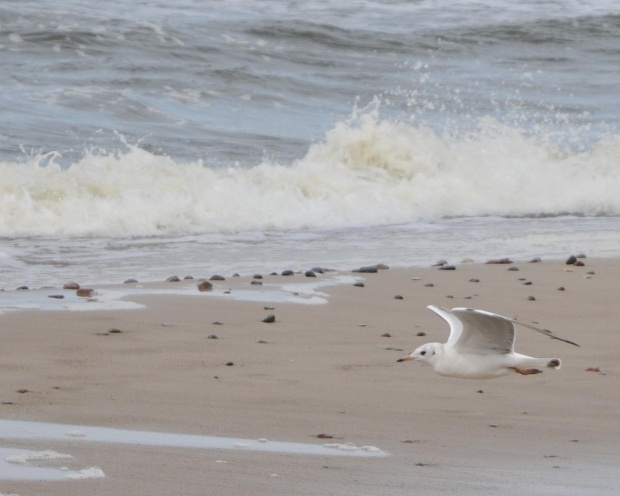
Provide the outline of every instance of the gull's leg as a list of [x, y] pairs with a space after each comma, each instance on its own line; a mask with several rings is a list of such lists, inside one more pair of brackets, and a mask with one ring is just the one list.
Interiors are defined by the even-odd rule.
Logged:
[[517, 367], [513, 367], [514, 371], [522, 375], [531, 375], [535, 374], [542, 373], [542, 371], [534, 368], [526, 369], [521, 368]]

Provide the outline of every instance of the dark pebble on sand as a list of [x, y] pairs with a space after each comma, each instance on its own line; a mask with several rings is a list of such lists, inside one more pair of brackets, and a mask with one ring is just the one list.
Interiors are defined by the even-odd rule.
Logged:
[[591, 372], [600, 372], [600, 368], [598, 367], [588, 367], [586, 370], [586, 371]]
[[538, 263], [542, 261], [541, 258], [537, 257], [536, 257], [532, 259], [531, 259], [529, 263]]
[[380, 270], [378, 265], [374, 265], [372, 266], [364, 266], [357, 269], [354, 269], [353, 272], [360, 273], [376, 273]]
[[362, 282], [357, 282], [352, 286], [357, 287], [365, 287], [364, 283]]
[[333, 439], [333, 435], [327, 434], [321, 433], [323, 434], [318, 434], [317, 437], [319, 439]]
[[283, 276], [292, 276], [294, 275], [294, 271], [292, 270], [285, 270], [280, 274]]
[[265, 340], [260, 340], [256, 342], [259, 344], [267, 344], [269, 343]]
[[477, 390], [477, 392], [478, 393], [482, 394], [484, 392], [482, 391], [484, 390], [481, 389]]
[[274, 323], [276, 319], [275, 316], [276, 315], [271, 314], [262, 320], [263, 323]]
[[80, 288], [80, 286], [78, 283], [74, 282], [68, 282], [63, 285], [63, 289], [65, 289], [76, 290]]
[[124, 284], [126, 284], [137, 283], [138, 281], [136, 279], [132, 278], [128, 279], [127, 278], [124, 282]]
[[260, 274], [254, 274], [253, 277], [253, 279], [263, 279], [263, 276]]
[[211, 276], [210, 280], [217, 281], [223, 281], [226, 279], [223, 276], [219, 275], [216, 274], [216, 275]]
[[305, 276], [308, 277], [317, 277], [315, 272], [311, 271], [313, 270], [309, 270], [305, 272]]
[[456, 270], [456, 267], [453, 265], [444, 265], [439, 267], [439, 270]]
[[530, 281], [526, 281], [522, 283], [525, 285], [532, 285], [532, 282]]
[[22, 394], [27, 393], [30, 391], [26, 389], [20, 389], [15, 392]]
[[179, 277], [175, 275], [176, 276], [171, 276], [166, 279], [166, 282], [179, 282], [180, 280], [180, 278]]
[[94, 289], [88, 288], [81, 288], [76, 291], [77, 296], [80, 297], [92, 297], [95, 293]]
[[559, 291], [565, 291], [565, 287], [561, 286], [556, 289]]
[[583, 262], [579, 260], [578, 260], [572, 265], [581, 267], [585, 266], [584, 262]]
[[223, 325], [223, 323], [219, 321], [215, 321], [211, 324], [214, 325]]
[[52, 295], [48, 295], [49, 298], [60, 299], [64, 299], [64, 295], [60, 295], [54, 294]]
[[534, 301], [537, 299], [533, 296], [528, 296], [527, 300], [528, 299], [530, 301]]
[[480, 282], [478, 278], [473, 278], [469, 279], [469, 282], [477, 283]]
[[426, 333], [422, 331], [421, 331], [417, 333], [416, 336], [426, 336]]
[[261, 285], [263, 284], [262, 281], [256, 280], [252, 280], [250, 284], [253, 285]]
[[17, 287], [16, 290], [29, 290], [29, 287], [27, 286], [19, 286], [21, 287]]
[[510, 267], [506, 270], [513, 271], [519, 271], [519, 268], [515, 266], [512, 266]]
[[434, 287], [434, 284], [432, 283], [429, 283], [425, 284], [425, 287]]
[[511, 259], [507, 258], [502, 258], [500, 259], [495, 259], [487, 261], [486, 264], [510, 264], [514, 262]]
[[207, 336], [207, 339], [219, 339], [217, 335], [213, 334], [211, 334]]
[[391, 336], [391, 334], [389, 333], [385, 333], [380, 337], [385, 337], [390, 338]]
[[571, 255], [566, 261], [565, 263], [568, 265], [573, 265], [577, 260], [577, 258], [573, 255]]
[[325, 271], [323, 268], [319, 267], [315, 267], [311, 268], [312, 271], [319, 274], [323, 274]]
[[213, 284], [208, 281], [201, 281], [197, 286], [199, 291], [203, 292], [208, 291], [212, 291], [213, 285]]
[[403, 300], [404, 299], [402, 295], [396, 295], [395, 294], [394, 299], [400, 300]]
[[227, 361], [226, 366], [232, 366], [235, 364], [232, 362], [228, 362]]

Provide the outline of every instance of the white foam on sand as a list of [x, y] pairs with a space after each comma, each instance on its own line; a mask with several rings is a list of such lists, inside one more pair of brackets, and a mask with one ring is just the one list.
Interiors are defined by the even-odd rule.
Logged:
[[145, 285], [139, 284], [96, 288], [93, 296], [88, 298], [78, 297], [75, 290], [43, 289], [4, 291], [0, 292], [0, 313], [18, 310], [37, 310], [54, 311], [129, 310], [145, 308], [145, 305], [131, 301], [131, 296], [146, 296], [150, 295], [169, 296], [216, 297], [244, 301], [316, 305], [327, 304], [328, 295], [320, 291], [319, 288], [343, 284], [353, 284], [359, 278], [345, 275], [331, 275], [325, 278], [307, 279], [302, 282], [279, 284], [266, 284], [259, 286], [236, 287], [232, 289], [224, 283], [214, 285], [212, 291], [199, 292], [195, 281], [174, 283], [166, 283], [167, 287], [160, 285]]
[[[50, 465], [62, 461], [72, 460], [73, 456], [49, 450], [37, 451], [27, 451], [18, 449], [0, 448], [0, 479], [7, 480], [39, 480], [56, 481], [69, 479], [76, 480], [106, 477], [101, 469], [97, 467], [90, 467], [77, 471], [71, 470], [65, 466], [55, 467], [51, 466], [45, 467], [40, 465], [42, 461]], [[30, 464], [37, 461], [36, 465]]]
[[[383, 457], [389, 454], [373, 446], [358, 447], [350, 443], [326, 445], [271, 441], [264, 438], [246, 439], [130, 430], [96, 427], [7, 420], [0, 420], [0, 439], [69, 441], [83, 443], [107, 443], [137, 446], [173, 447], [216, 450], [240, 450], [248, 452], [282, 453], [302, 455], [345, 456], [362, 457]], [[95, 467], [78, 472], [27, 466], [29, 460], [65, 460], [72, 457], [51, 451], [30, 452], [0, 448], [0, 456], [5, 467], [12, 466], [12, 469], [0, 470], [0, 479], [24, 479], [41, 478], [59, 480], [64, 478], [77, 479], [103, 477], [103, 472]], [[80, 436], [71, 435], [76, 431], [80, 432]]]

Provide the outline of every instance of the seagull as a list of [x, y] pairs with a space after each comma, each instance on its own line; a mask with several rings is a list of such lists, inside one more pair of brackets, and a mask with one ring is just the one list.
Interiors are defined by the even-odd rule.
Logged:
[[417, 348], [409, 355], [398, 360], [400, 362], [412, 360], [431, 365], [435, 372], [443, 376], [474, 379], [490, 379], [514, 373], [529, 375], [541, 373], [540, 368], [560, 369], [562, 361], [558, 358], [536, 358], [514, 352], [514, 345], [516, 329], [515, 323], [578, 347], [578, 344], [551, 334], [550, 331], [542, 330], [530, 325], [521, 323], [497, 314], [470, 308], [458, 308], [448, 309], [431, 305], [427, 307], [450, 324], [450, 334], [447, 343], [428, 343]]

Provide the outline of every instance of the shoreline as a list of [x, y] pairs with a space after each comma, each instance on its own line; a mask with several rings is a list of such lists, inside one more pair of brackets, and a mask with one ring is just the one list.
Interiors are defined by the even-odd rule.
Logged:
[[[616, 333], [615, 298], [620, 272], [619, 259], [584, 259], [585, 267], [573, 267], [561, 262], [495, 264], [459, 264], [454, 271], [432, 267], [382, 270], [374, 274], [342, 272], [336, 273], [363, 279], [363, 288], [349, 282], [317, 288], [328, 303], [316, 305], [211, 297], [189, 298], [185, 295], [132, 295], [129, 300], [145, 307], [132, 310], [54, 311], [23, 311], [0, 314], [3, 344], [0, 363], [0, 419], [149, 431], [314, 444], [336, 443], [374, 446], [392, 456], [373, 459], [274, 454], [129, 445], [121, 447], [68, 440], [0, 439], [1, 448], [49, 450], [72, 454], [78, 463], [100, 467], [106, 477], [92, 481], [0, 481], [0, 492], [62, 494], [133, 492], [168, 495], [178, 487], [186, 487], [185, 494], [204, 494], [205, 488], [220, 488], [234, 495], [246, 494], [258, 485], [269, 494], [315, 494], [320, 490], [332, 494], [373, 494], [386, 488], [393, 494], [427, 493], [438, 488], [449, 494], [477, 494], [482, 490], [517, 495], [527, 490], [532, 494], [614, 494], [618, 482], [609, 467], [620, 462], [620, 451], [612, 433], [620, 407], [613, 385], [620, 372], [615, 360]], [[561, 357], [563, 369], [529, 377], [513, 376], [485, 381], [444, 378], [417, 363], [396, 364], [396, 359], [424, 342], [447, 340], [448, 326], [425, 308], [429, 304], [480, 308], [544, 328], [582, 345], [579, 349], [519, 327], [516, 350], [530, 355]], [[302, 285], [317, 282], [301, 274], [277, 278], [277, 284]], [[237, 291], [252, 282], [248, 276], [216, 282]], [[261, 322], [272, 313], [276, 322]]]

